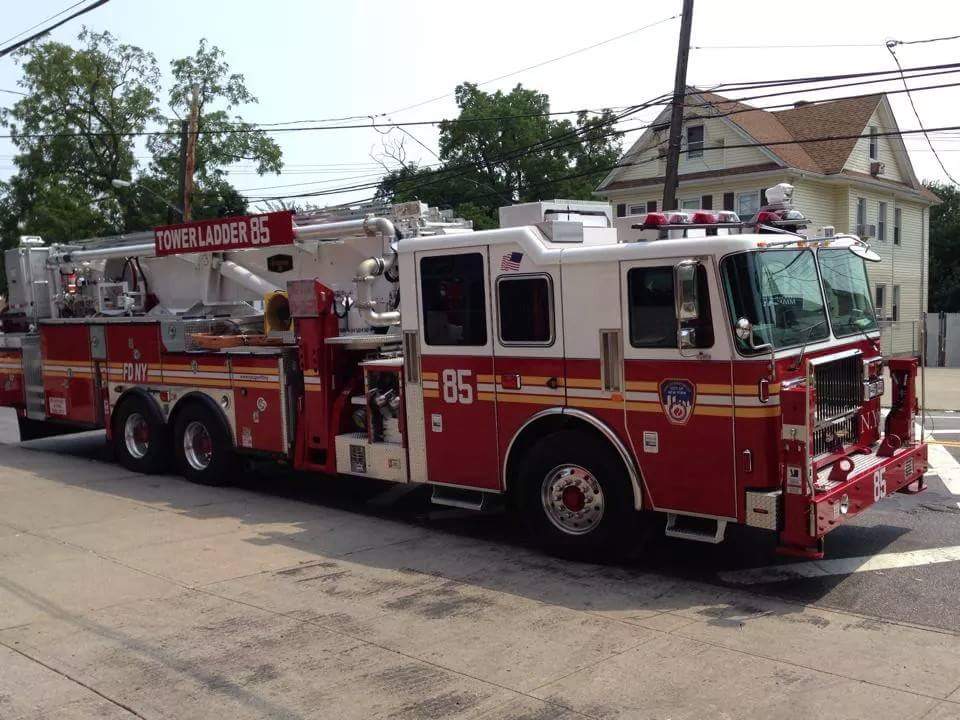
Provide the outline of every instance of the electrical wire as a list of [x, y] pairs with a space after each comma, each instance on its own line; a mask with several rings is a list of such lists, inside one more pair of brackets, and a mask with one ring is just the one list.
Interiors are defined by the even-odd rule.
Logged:
[[[680, 17], [679, 13], [672, 16], [653, 22], [581, 48], [571, 51], [559, 56], [527, 66], [523, 68], [477, 83], [478, 88], [546, 65], [555, 62], [577, 55], [665, 23]], [[390, 116], [430, 104], [451, 97], [455, 93], [445, 93], [445, 94], [391, 111], [379, 114], [379, 116]]]
[[0, 58], [15, 51], [21, 47], [45, 35], [75, 18], [85, 14], [105, 4], [110, 0], [95, 0], [93, 3], [85, 7], [61, 20], [30, 36], [13, 44], [0, 49]]
[[78, 1], [57, 13], [37, 23], [14, 35], [0, 42], [0, 45], [5, 45], [33, 30], [53, 20], [87, 1], [85, 0], [78, 0]]
[[942, 170], [947, 177], [954, 185], [958, 184], [956, 180], [947, 169], [942, 159], [934, 147], [929, 135], [925, 129], [906, 79], [904, 75], [903, 69], [894, 49], [900, 42], [893, 40], [886, 42], [886, 47], [894, 61], [900, 74], [909, 102], [919, 126], [929, 146]]
[[[744, 143], [712, 146], [704, 146], [702, 150], [750, 148], [755, 147], [771, 147], [785, 145], [801, 145], [811, 143], [840, 140], [870, 138], [870, 134], [851, 134], [831, 135], [785, 141]], [[536, 183], [526, 186], [525, 190], [544, 187], [568, 180], [591, 176], [621, 168], [639, 166], [665, 159], [665, 153], [659, 155], [641, 160], [621, 162], [608, 166], [562, 176], [543, 183]], [[905, 136], [923, 133], [960, 130], [960, 125], [926, 129], [915, 129], [877, 132], [872, 137], [895, 136]], [[301, 197], [313, 197], [313, 193], [296, 195], [255, 198], [248, 198], [252, 202], [261, 202], [267, 200], [276, 200]], [[421, 188], [416, 185], [411, 188], [404, 188], [407, 193]], [[681, 154], [689, 153], [690, 149], [680, 149]], [[474, 196], [467, 197], [466, 200], [489, 196]], [[326, 191], [321, 194], [335, 194]], [[353, 201], [353, 204], [364, 201]]]

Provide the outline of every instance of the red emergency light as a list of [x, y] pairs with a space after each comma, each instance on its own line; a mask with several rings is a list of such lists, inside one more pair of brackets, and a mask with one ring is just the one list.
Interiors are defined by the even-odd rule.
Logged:
[[701, 210], [693, 213], [692, 218], [692, 224], [714, 224], [719, 222], [717, 215], [711, 212]]

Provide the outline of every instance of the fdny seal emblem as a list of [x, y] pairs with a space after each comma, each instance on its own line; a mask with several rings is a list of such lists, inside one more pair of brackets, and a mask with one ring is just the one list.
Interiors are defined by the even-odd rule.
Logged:
[[695, 386], [689, 380], [675, 379], [661, 381], [659, 389], [660, 401], [669, 422], [676, 425], [685, 425], [692, 416], [696, 401]]

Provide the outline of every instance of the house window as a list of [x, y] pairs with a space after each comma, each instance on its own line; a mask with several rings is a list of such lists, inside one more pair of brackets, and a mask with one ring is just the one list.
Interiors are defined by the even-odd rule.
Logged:
[[687, 127], [687, 136], [688, 158], [699, 158], [703, 156], [704, 140], [704, 126], [700, 125], [698, 126], [691, 126]]
[[646, 210], [648, 213], [653, 212], [657, 212], [658, 208], [658, 200], [651, 200], [646, 203]]
[[483, 256], [478, 253], [455, 254], [422, 258], [420, 265], [421, 288], [426, 344], [433, 346], [484, 346], [487, 342]]
[[893, 241], [895, 245], [901, 245], [902, 229], [902, 210], [898, 207], [894, 207], [894, 230]]
[[887, 202], [879, 202], [878, 207], [878, 213], [877, 236], [878, 240], [882, 241], [886, 241], [887, 211]]
[[760, 191], [749, 191], [747, 192], [742, 192], [737, 195], [737, 213], [742, 221], [749, 221], [760, 209]]
[[687, 210], [695, 210], [700, 208], [700, 201], [696, 198], [689, 198], [681, 200], [680, 209]]
[[700, 207], [705, 210], [712, 210], [713, 206], [713, 195], [702, 195], [700, 201]]
[[643, 204], [633, 204], [629, 206], [629, 215], [637, 215], [642, 214], [645, 212]]
[[900, 292], [900, 285], [893, 285], [892, 291], [891, 314], [890, 319], [894, 321], [899, 321]]
[[502, 276], [497, 280], [500, 340], [503, 345], [550, 345], [553, 341], [554, 333], [552, 284], [548, 275], [528, 276], [509, 276]]
[[876, 126], [869, 126], [869, 159], [872, 161], [878, 161], [878, 131]]
[[[628, 286], [628, 307], [630, 340], [631, 346], [639, 348], [677, 348], [677, 324], [674, 295], [674, 270], [672, 266], [655, 267], [639, 267], [630, 269], [627, 276]], [[697, 270], [698, 319], [691, 325], [695, 331], [695, 346], [699, 348], [713, 347], [714, 335], [710, 309], [706, 271], [702, 265]]]
[[866, 218], [866, 199], [861, 197], [857, 199], [856, 222], [857, 226], [856, 231], [858, 235], [863, 235], [865, 232]]
[[885, 311], [886, 287], [884, 284], [877, 284], [875, 287], [875, 311], [877, 320], [882, 320], [886, 319]]
[[723, 193], [723, 210], [728, 211], [735, 211], [735, 194], [732, 192]]
[[626, 205], [622, 203], [616, 205], [616, 213], [617, 217], [624, 217], [626, 214]]

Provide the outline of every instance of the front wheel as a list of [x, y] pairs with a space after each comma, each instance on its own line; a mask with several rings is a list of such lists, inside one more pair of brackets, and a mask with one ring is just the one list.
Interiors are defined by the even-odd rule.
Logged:
[[545, 437], [531, 448], [520, 469], [523, 514], [533, 536], [552, 550], [567, 555], [574, 555], [596, 560], [612, 556], [622, 556], [639, 543], [638, 513], [634, 510], [633, 493], [621, 460], [609, 445], [593, 435], [576, 431], [564, 430]]
[[178, 470], [187, 479], [196, 483], [208, 485], [226, 485], [233, 482], [237, 465], [229, 432], [221, 418], [210, 409], [199, 403], [192, 403], [178, 414], [174, 429], [174, 449]]

